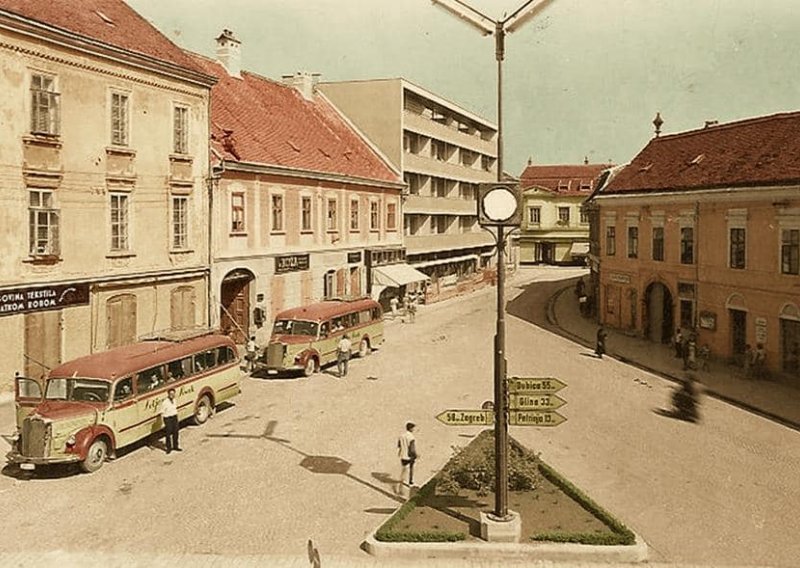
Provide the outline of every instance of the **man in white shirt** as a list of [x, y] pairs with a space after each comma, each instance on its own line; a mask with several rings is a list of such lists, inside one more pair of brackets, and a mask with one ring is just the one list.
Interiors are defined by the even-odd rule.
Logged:
[[164, 399], [161, 406], [161, 413], [164, 423], [166, 432], [165, 433], [166, 450], [167, 454], [171, 453], [173, 449], [176, 451], [183, 451], [179, 446], [179, 434], [178, 413], [177, 402], [175, 399], [176, 392], [174, 388], [168, 390], [168, 398]]
[[404, 486], [412, 487], [413, 483], [413, 471], [414, 463], [418, 456], [416, 448], [416, 441], [413, 432], [416, 426], [413, 422], [407, 422], [406, 427], [406, 431], [399, 437], [397, 445], [401, 464], [401, 469], [400, 484], [398, 493], [402, 493]]
[[343, 335], [337, 346], [337, 365], [339, 377], [344, 377], [347, 375], [348, 367], [348, 363], [351, 353], [352, 344], [346, 335]]

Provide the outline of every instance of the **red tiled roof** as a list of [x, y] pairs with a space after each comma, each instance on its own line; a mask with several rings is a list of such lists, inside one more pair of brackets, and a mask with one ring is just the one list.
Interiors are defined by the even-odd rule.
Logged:
[[0, 9], [36, 21], [125, 50], [142, 54], [195, 71], [200, 70], [184, 52], [122, 0], [0, 0]]
[[752, 186], [795, 183], [800, 182], [800, 111], [748, 119], [652, 139], [624, 170], [603, 190], [603, 194], [635, 192]]
[[[589, 195], [593, 191], [597, 179], [601, 172], [609, 168], [613, 164], [586, 164], [582, 165], [528, 165], [520, 176], [521, 188], [526, 189], [536, 186], [561, 195], [570, 196]], [[581, 189], [581, 184], [589, 184], [588, 188]]]
[[218, 78], [218, 82], [212, 89], [212, 137], [214, 149], [226, 160], [278, 166], [402, 184], [401, 179], [345, 121], [336, 109], [323, 97], [316, 95], [309, 101], [295, 88], [248, 72], [242, 72], [242, 79], [231, 77], [220, 63], [195, 54], [189, 54], [205, 72]]

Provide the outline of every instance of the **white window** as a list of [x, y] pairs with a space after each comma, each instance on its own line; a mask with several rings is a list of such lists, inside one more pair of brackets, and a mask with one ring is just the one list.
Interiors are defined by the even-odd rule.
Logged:
[[307, 196], [303, 196], [301, 199], [301, 231], [312, 231], [312, 201], [311, 197]]
[[379, 230], [379, 203], [376, 201], [370, 201], [370, 230], [375, 231]]
[[359, 199], [352, 199], [350, 202], [350, 231], [359, 231]]
[[174, 196], [172, 199], [172, 235], [173, 233], [172, 245], [173, 249], [184, 249], [188, 248], [188, 198], [183, 196]]
[[53, 194], [51, 190], [35, 189], [30, 189], [29, 194], [29, 254], [33, 256], [48, 255], [59, 255], [59, 211], [53, 205]]
[[284, 214], [283, 195], [271, 195], [272, 211], [272, 232], [282, 232], [284, 227]]
[[188, 154], [189, 138], [189, 134], [188, 130], [189, 126], [189, 108], [181, 106], [175, 106], [173, 110], [173, 151], [177, 154]]
[[337, 201], [334, 197], [327, 200], [327, 231], [335, 231], [338, 229], [337, 208]]
[[112, 251], [125, 251], [129, 250], [128, 212], [129, 204], [129, 199], [127, 194], [110, 194], [111, 248]]
[[539, 225], [541, 222], [541, 207], [529, 207], [528, 211], [529, 213], [529, 217], [528, 219], [530, 224], [535, 225]]
[[570, 207], [558, 207], [558, 224], [563, 225], [569, 225], [570, 221]]
[[41, 74], [33, 74], [31, 78], [31, 132], [41, 134], [56, 135], [60, 134], [60, 95], [56, 90], [55, 77]]
[[231, 232], [236, 233], [242, 233], [246, 231], [245, 220], [245, 201], [243, 193], [233, 193], [231, 196]]
[[115, 92], [111, 93], [111, 144], [118, 146], [128, 146], [128, 132], [129, 98], [127, 94]]

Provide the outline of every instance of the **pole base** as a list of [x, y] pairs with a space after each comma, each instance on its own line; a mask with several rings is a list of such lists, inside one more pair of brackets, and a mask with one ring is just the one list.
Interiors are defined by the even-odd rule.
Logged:
[[521, 519], [519, 514], [508, 509], [508, 514], [506, 518], [499, 518], [492, 513], [480, 512], [481, 538], [488, 542], [508, 542], [519, 543], [521, 536]]

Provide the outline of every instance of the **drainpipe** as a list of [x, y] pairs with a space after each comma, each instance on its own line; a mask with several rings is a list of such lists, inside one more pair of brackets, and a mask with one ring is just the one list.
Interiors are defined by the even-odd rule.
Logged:
[[700, 241], [700, 232], [699, 201], [695, 201], [695, 241], [697, 244], [696, 248], [695, 265], [695, 309], [693, 315], [693, 327], [696, 333], [698, 326], [699, 294], [699, 271], [700, 257], [699, 253], [700, 247], [699, 245]]

